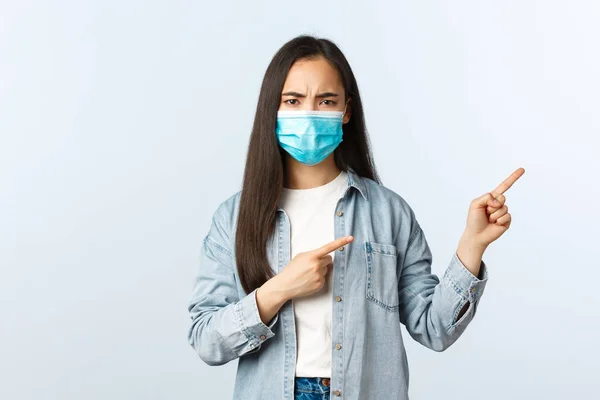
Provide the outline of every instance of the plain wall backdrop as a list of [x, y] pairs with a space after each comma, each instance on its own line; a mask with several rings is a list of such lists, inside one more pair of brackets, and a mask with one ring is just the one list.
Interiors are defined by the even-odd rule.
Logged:
[[484, 255], [491, 276], [476, 317], [462, 337], [449, 350], [438, 354], [419, 345], [406, 334], [413, 399], [459, 399], [467, 395], [485, 399], [563, 399], [599, 397], [597, 382], [600, 330], [598, 218], [600, 107], [600, 3], [593, 1], [400, 1], [204, 2], [182, 1], [0, 1], [0, 399], [74, 399], [230, 399], [238, 360], [217, 368], [205, 365], [187, 343], [188, 305], [204, 236], [217, 205], [240, 188], [247, 146], [262, 77], [271, 57], [284, 42], [303, 32], [334, 40], [348, 58], [360, 85], [374, 157], [384, 185], [402, 195], [414, 209], [433, 251], [433, 271], [441, 276], [463, 232], [470, 200], [491, 190], [519, 166], [527, 171], [506, 194], [513, 225]]

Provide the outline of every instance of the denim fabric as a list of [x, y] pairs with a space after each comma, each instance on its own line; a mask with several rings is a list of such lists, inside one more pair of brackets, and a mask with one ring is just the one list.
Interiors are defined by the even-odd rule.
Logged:
[[330, 386], [323, 383], [322, 378], [316, 377], [295, 377], [295, 389], [294, 400], [330, 400]]
[[[333, 214], [335, 238], [352, 234], [355, 240], [336, 251], [332, 271], [333, 276], [331, 349], [332, 361], [330, 388], [332, 399], [360, 400], [371, 399], [408, 399], [409, 369], [401, 329], [401, 323], [413, 339], [434, 351], [444, 351], [458, 339], [474, 317], [488, 278], [487, 266], [481, 261], [479, 277], [474, 276], [453, 253], [441, 278], [431, 272], [432, 255], [425, 236], [412, 209], [402, 196], [370, 179], [361, 177], [350, 168], [348, 172], [348, 186]], [[241, 192], [237, 192], [222, 202], [214, 212], [210, 226], [202, 244], [197, 276], [188, 309], [191, 317], [187, 340], [207, 365], [221, 365], [239, 358], [234, 389], [234, 400], [254, 400], [263, 399], [294, 400], [297, 341], [294, 317], [293, 301], [287, 301], [267, 325], [261, 321], [256, 302], [256, 290], [246, 294], [240, 284], [236, 263], [235, 242], [236, 222]], [[267, 244], [268, 265], [278, 274], [290, 261], [290, 222], [284, 210], [277, 208], [275, 228]], [[466, 303], [467, 311], [458, 319], [458, 314]]]

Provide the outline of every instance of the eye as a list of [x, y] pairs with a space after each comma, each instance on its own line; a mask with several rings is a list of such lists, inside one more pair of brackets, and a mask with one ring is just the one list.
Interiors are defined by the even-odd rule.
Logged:
[[[289, 100], [285, 100], [284, 103], [291, 105], [296, 105], [298, 101], [297, 99], [287, 99]], [[293, 102], [295, 103], [292, 103]]]
[[335, 101], [327, 99], [326, 99], [321, 103], [324, 103], [326, 105], [333, 105], [331, 106], [338, 104]]

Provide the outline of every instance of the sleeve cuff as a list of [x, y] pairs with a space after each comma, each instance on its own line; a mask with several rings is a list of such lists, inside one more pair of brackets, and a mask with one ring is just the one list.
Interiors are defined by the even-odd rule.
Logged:
[[236, 304], [235, 310], [241, 330], [244, 333], [252, 347], [257, 346], [275, 335], [271, 328], [272, 328], [278, 319], [278, 313], [276, 313], [272, 320], [269, 323], [269, 325], [264, 324], [261, 319], [256, 301], [256, 290], [253, 291]]
[[478, 277], [474, 276], [464, 265], [460, 260], [455, 252], [452, 257], [450, 264], [443, 277], [443, 281], [450, 285], [461, 297], [473, 303], [477, 302], [482, 295], [488, 279], [488, 274], [487, 267], [484, 261], [482, 260], [480, 265], [480, 269]]

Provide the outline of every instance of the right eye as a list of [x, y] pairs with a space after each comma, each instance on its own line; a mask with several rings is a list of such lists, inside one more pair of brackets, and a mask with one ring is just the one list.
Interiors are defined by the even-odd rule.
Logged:
[[[283, 102], [291, 105], [296, 105], [298, 100], [296, 99], [289, 99]], [[291, 103], [294, 102], [296, 103]]]

